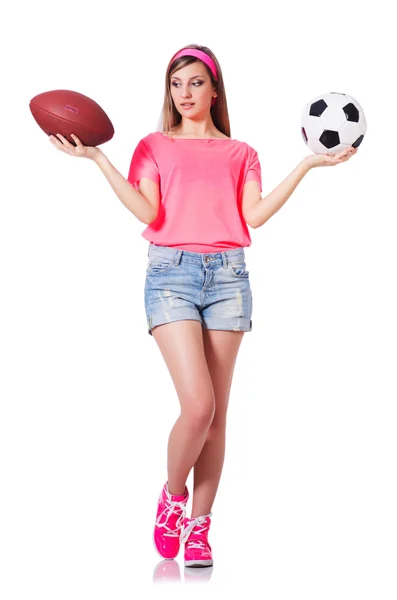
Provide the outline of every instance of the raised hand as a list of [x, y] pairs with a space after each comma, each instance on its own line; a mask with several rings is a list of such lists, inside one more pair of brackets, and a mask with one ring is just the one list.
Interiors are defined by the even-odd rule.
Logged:
[[57, 134], [57, 137], [50, 135], [49, 138], [50, 140], [56, 148], [72, 156], [83, 157], [95, 160], [102, 151], [98, 147], [90, 146], [84, 146], [77, 136], [71, 133], [71, 136], [75, 142], [77, 146], [73, 146], [65, 137], [60, 134]]
[[357, 153], [357, 148], [350, 147], [337, 154], [313, 154], [305, 157], [304, 162], [311, 168], [321, 166], [334, 166], [348, 160]]

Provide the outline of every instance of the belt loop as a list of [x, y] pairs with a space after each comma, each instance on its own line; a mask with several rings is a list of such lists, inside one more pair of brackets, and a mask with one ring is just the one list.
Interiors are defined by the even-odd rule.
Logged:
[[223, 268], [227, 268], [228, 266], [228, 261], [226, 252], [222, 252], [221, 254], [222, 256], [222, 260]]
[[181, 258], [182, 252], [182, 250], [181, 249], [177, 249], [174, 261], [174, 265], [177, 266], [179, 266]]

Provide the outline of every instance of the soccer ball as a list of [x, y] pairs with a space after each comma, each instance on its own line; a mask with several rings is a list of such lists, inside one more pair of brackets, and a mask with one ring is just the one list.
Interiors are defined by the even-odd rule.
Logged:
[[303, 139], [313, 153], [336, 154], [351, 146], [358, 147], [362, 141], [367, 128], [367, 124], [363, 110], [359, 103], [352, 97], [342, 93], [330, 92], [319, 96], [311, 100], [304, 108], [301, 118], [301, 131]]

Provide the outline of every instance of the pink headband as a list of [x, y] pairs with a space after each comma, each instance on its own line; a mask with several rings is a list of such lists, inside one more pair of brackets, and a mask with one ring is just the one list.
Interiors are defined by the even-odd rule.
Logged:
[[[200, 59], [202, 61], [209, 67], [216, 81], [218, 81], [217, 69], [215, 63], [211, 57], [207, 54], [201, 50], [188, 48], [185, 48], [180, 51], [176, 53], [173, 57], [170, 62], [171, 63], [178, 58], [182, 56], [193, 56]], [[213, 98], [212, 101], [211, 106], [215, 104], [216, 98]]]

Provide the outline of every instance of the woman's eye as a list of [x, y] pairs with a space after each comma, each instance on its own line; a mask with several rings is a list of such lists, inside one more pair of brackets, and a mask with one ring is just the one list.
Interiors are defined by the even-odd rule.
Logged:
[[[195, 87], [202, 85], [203, 82], [199, 81], [195, 81], [197, 82], [193, 82], [193, 85], [197, 86]], [[175, 87], [177, 87], [179, 85], [178, 82], [174, 82], [171, 84]]]

